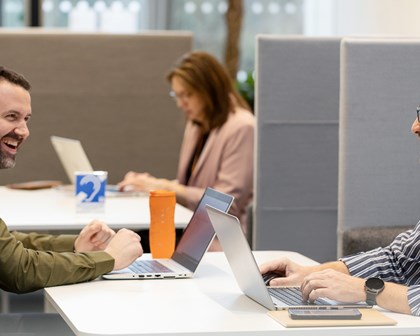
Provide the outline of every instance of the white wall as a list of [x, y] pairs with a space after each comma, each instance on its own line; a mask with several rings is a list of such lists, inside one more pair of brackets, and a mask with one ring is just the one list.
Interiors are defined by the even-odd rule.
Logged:
[[374, 35], [391, 35], [420, 36], [420, 0], [306, 0], [304, 7], [305, 13], [304, 31], [305, 35], [322, 36]]

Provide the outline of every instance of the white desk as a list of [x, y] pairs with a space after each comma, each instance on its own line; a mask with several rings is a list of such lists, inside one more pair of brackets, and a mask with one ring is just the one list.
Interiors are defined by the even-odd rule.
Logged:
[[[74, 230], [78, 231], [93, 219], [99, 219], [105, 221], [110, 227], [117, 229], [125, 227], [132, 229], [149, 229], [150, 217], [148, 196], [133, 196], [107, 197], [104, 212], [77, 213], [73, 194], [65, 190], [48, 189], [28, 191], [20, 190], [14, 190], [4, 187], [0, 187], [0, 216], [5, 222], [10, 230], [31, 231], [60, 230], [58, 231]], [[180, 228], [185, 227], [192, 215], [192, 211], [184, 207], [177, 204], [175, 211], [175, 225]]]
[[[46, 297], [54, 307], [63, 317], [77, 335], [191, 335], [277, 335], [332, 335], [420, 335], [420, 318], [399, 314], [385, 313], [398, 321], [398, 325], [389, 327], [307, 328], [285, 328], [266, 315], [267, 310], [242, 294], [234, 279], [226, 259], [222, 252], [207, 253], [194, 279], [181, 280], [143, 280], [113, 281], [101, 280], [75, 285], [54, 287], [45, 289]], [[312, 264], [311, 260], [299, 254], [290, 252], [256, 252], [257, 261], [260, 262], [273, 259], [286, 254], [292, 259], [303, 264]]]
[[[58, 232], [79, 231], [87, 224], [94, 219], [101, 219], [114, 229], [126, 228], [135, 229], [149, 229], [150, 217], [148, 196], [130, 196], [110, 197], [106, 199], [104, 211], [100, 212], [76, 213], [75, 198], [71, 192], [65, 190], [47, 189], [27, 191], [23, 190], [15, 190], [0, 186], [0, 217], [6, 224], [9, 230], [28, 231], [51, 231]], [[182, 229], [188, 224], [193, 212], [177, 203], [175, 210], [175, 226]], [[9, 312], [9, 301], [7, 293], [0, 290], [0, 312]]]

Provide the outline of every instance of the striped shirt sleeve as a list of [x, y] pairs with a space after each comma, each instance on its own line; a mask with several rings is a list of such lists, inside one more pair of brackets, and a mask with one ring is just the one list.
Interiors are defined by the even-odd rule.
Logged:
[[386, 247], [380, 247], [373, 250], [344, 257], [340, 259], [346, 264], [351, 275], [362, 278], [378, 277], [388, 282], [392, 282], [408, 286], [408, 301], [412, 314], [420, 317], [420, 221], [414, 229], [409, 230], [398, 235], [390, 245]]

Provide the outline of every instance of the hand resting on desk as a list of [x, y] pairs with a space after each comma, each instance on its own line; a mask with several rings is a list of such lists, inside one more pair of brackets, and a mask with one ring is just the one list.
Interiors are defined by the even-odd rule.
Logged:
[[123, 229], [119, 230], [117, 234], [103, 222], [95, 220], [82, 229], [74, 244], [76, 252], [86, 252], [103, 250], [112, 256], [115, 261], [113, 270], [123, 269], [132, 263], [136, 259], [142, 255], [143, 251], [140, 241], [140, 236], [131, 230]]
[[75, 252], [83, 252], [104, 250], [107, 246], [109, 242], [115, 234], [114, 230], [110, 228], [103, 222], [98, 220], [94, 220], [83, 228], [79, 234], [74, 244]]
[[126, 229], [120, 229], [113, 237], [106, 248], [105, 251], [113, 257], [115, 261], [113, 270], [119, 270], [124, 268], [128, 266], [132, 263], [139, 257], [143, 254], [143, 250], [140, 241], [140, 236], [134, 232], [130, 230]]
[[152, 176], [148, 173], [138, 173], [130, 171], [125, 175], [123, 180], [118, 183], [118, 188], [122, 191], [132, 191], [134, 190], [147, 192], [151, 190], [158, 189], [163, 189], [159, 186], [159, 180]]

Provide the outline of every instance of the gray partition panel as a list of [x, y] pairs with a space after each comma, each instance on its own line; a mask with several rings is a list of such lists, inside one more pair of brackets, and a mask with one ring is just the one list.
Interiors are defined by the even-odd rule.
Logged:
[[334, 260], [336, 253], [337, 197], [338, 169], [338, 131], [340, 38], [314, 38], [258, 36], [257, 41], [257, 59], [256, 104], [257, 130], [255, 183], [256, 187], [254, 207], [253, 247], [257, 249], [273, 249], [294, 250], [310, 256], [319, 261]]
[[335, 246], [331, 246], [336, 243], [337, 209], [311, 209], [286, 209], [282, 210], [274, 209], [266, 209], [264, 212], [264, 222], [267, 223], [261, 231], [258, 238], [264, 242], [263, 250], [276, 250], [297, 251], [315, 260], [333, 260], [336, 255], [326, 255], [325, 247], [328, 247], [330, 254], [335, 253]]
[[[262, 125], [261, 129], [260, 156], [264, 158], [263, 169], [264, 175], [260, 176], [259, 185], [260, 192], [259, 201], [264, 204], [264, 208], [277, 208], [281, 210], [322, 209], [327, 208], [336, 210], [337, 194], [337, 176], [336, 172], [338, 149], [338, 126], [336, 121], [322, 123], [318, 122], [270, 123]], [[332, 179], [330, 173], [335, 174], [335, 179]], [[335, 186], [335, 192], [330, 191]], [[272, 178], [264, 178], [268, 175]]]
[[170, 88], [164, 76], [175, 61], [192, 47], [192, 34], [184, 32], [157, 32], [129, 35], [95, 34], [81, 34], [58, 31], [28, 30], [20, 31], [0, 31], [1, 64], [24, 74], [34, 86], [31, 92], [32, 97], [33, 117], [30, 122], [31, 136], [18, 155], [16, 168], [1, 171], [0, 184], [32, 180], [57, 179], [68, 182], [66, 175], [50, 143], [49, 136], [56, 135], [80, 139], [95, 169], [109, 171], [109, 181], [116, 184], [128, 170], [146, 171], [161, 177], [174, 178], [176, 174], [178, 157], [184, 126], [184, 117], [168, 94]]
[[340, 110], [339, 205], [338, 227], [339, 243], [338, 254], [341, 255], [341, 236], [345, 230], [366, 227], [390, 227], [415, 225], [420, 216], [418, 205], [419, 156], [420, 150], [419, 140], [410, 134], [410, 127], [416, 115], [415, 110], [420, 101], [420, 64], [418, 55], [420, 54], [420, 40], [401, 39], [397, 40], [387, 39], [349, 39], [343, 39], [341, 54], [341, 76], [342, 80]]

